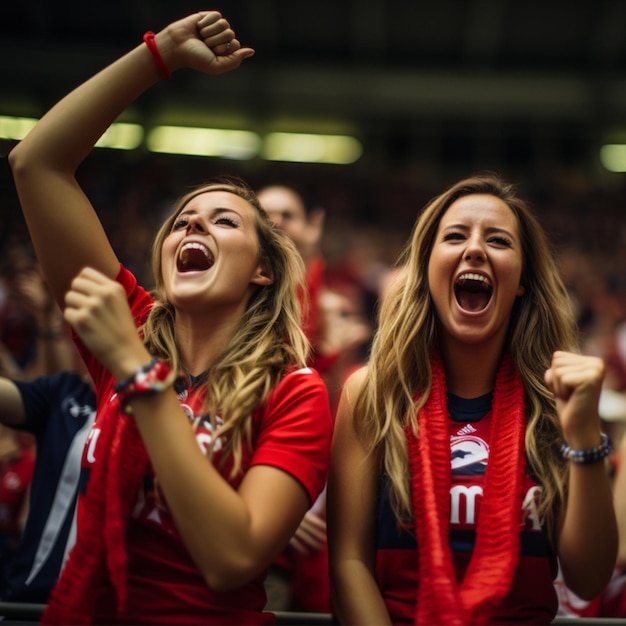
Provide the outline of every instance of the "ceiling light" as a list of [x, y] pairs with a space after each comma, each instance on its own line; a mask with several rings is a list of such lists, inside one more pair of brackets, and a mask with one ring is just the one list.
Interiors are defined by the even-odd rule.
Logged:
[[[97, 142], [95, 147], [102, 147], [116, 149], [131, 150], [140, 146], [143, 140], [143, 129], [140, 125], [124, 123], [113, 123]], [[37, 123], [39, 119], [5, 116], [0, 116], [0, 139], [16, 140], [21, 141]]]
[[224, 158], [242, 160], [250, 159], [257, 155], [260, 147], [260, 138], [256, 133], [247, 131], [171, 126], [157, 126], [149, 132], [147, 139], [147, 146], [150, 151], [161, 153]]
[[626, 144], [606, 144], [600, 148], [600, 160], [605, 169], [612, 172], [626, 172]]
[[263, 158], [274, 161], [280, 161], [310, 163], [349, 164], [359, 159], [363, 151], [361, 143], [353, 137], [342, 135], [329, 135], [290, 133], [277, 132], [268, 134], [265, 138], [262, 151]]
[[38, 120], [33, 118], [29, 118], [5, 116], [0, 116], [0, 139], [15, 140], [22, 140], [34, 126]]

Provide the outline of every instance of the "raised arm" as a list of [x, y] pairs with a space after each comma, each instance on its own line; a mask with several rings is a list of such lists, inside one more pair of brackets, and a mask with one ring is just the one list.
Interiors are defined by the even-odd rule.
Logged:
[[353, 418], [353, 405], [363, 383], [364, 369], [358, 371], [349, 378], [343, 390], [336, 417], [332, 443], [331, 464], [328, 482], [327, 513], [329, 558], [331, 585], [331, 600], [334, 613], [340, 624], [391, 624], [390, 618], [375, 578], [376, 551], [375, 547], [376, 503], [378, 484], [378, 467], [374, 455], [368, 455], [355, 430]]
[[[558, 554], [566, 585], [583, 599], [590, 599], [602, 591], [611, 577], [616, 561], [618, 539], [616, 520], [608, 472], [603, 462], [593, 462], [583, 465], [570, 460], [570, 479], [567, 501], [558, 538]], [[600, 420], [598, 410], [599, 399], [604, 373], [604, 365], [601, 359], [564, 352], [555, 352], [551, 367], [546, 373], [546, 382], [553, 392], [566, 443], [572, 450], [590, 450], [600, 445]]]
[[[55, 105], [11, 152], [9, 159], [20, 201], [41, 266], [57, 302], [61, 304], [72, 279], [82, 267], [91, 266], [110, 277], [115, 277], [119, 269], [119, 263], [93, 207], [77, 182], [75, 175], [78, 167], [90, 152], [96, 142], [123, 110], [161, 77], [160, 70], [147, 46], [143, 43], [77, 88]], [[170, 72], [186, 66], [210, 74], [218, 74], [237, 68], [242, 61], [254, 52], [250, 49], [241, 48], [227, 22], [215, 11], [196, 13], [171, 24], [155, 35], [155, 44]], [[215, 52], [230, 41], [229, 55], [217, 56]]]

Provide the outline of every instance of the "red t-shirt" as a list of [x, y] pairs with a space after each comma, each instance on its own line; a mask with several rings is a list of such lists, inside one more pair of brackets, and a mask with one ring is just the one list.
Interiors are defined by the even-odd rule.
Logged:
[[[262, 576], [235, 591], [218, 593], [209, 588], [195, 565], [180, 536], [164, 500], [155, 490], [153, 469], [148, 465], [127, 532], [128, 570], [128, 598], [125, 614], [116, 614], [113, 588], [108, 583], [103, 587], [96, 609], [96, 622], [103, 623], [247, 624], [273, 623], [274, 615], [262, 612], [266, 601]], [[254, 465], [271, 465], [288, 473], [300, 482], [313, 503], [324, 486], [328, 470], [331, 430], [331, 419], [327, 390], [316, 371], [305, 368], [290, 373], [283, 378], [270, 394], [262, 410], [257, 410], [253, 417], [253, 449], [243, 450], [242, 468], [244, 472]], [[86, 444], [82, 463], [85, 470], [98, 461], [98, 436], [102, 420], [119, 418], [119, 407], [113, 396], [114, 378], [98, 361], [83, 350], [84, 358], [96, 384], [98, 395], [97, 417]], [[211, 425], [201, 416], [202, 398], [198, 390], [179, 390], [179, 401], [191, 422], [197, 423], [196, 438], [201, 448], [206, 449], [211, 440]], [[125, 288], [138, 326], [143, 322], [152, 305], [151, 297], [136, 283], [135, 277], [123, 267], [117, 279]], [[220, 472], [236, 490], [243, 476], [231, 480], [229, 476], [231, 464], [227, 460]], [[219, 467], [219, 442], [214, 452], [214, 464]]]

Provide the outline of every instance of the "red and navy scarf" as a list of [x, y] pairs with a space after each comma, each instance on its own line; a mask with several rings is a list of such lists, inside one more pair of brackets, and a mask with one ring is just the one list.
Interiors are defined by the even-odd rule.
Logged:
[[522, 519], [523, 486], [526, 463], [524, 449], [525, 417], [523, 383], [510, 357], [505, 358], [498, 373], [492, 403], [491, 446], [476, 533], [475, 547], [463, 581], [457, 582], [449, 539], [451, 471], [449, 431], [445, 374], [440, 357], [435, 355], [432, 360], [432, 387], [426, 403], [418, 413], [418, 437], [407, 428], [409, 460], [411, 472], [411, 489], [418, 549], [419, 586], [414, 624], [466, 625], [486, 623], [510, 590], [518, 560]]

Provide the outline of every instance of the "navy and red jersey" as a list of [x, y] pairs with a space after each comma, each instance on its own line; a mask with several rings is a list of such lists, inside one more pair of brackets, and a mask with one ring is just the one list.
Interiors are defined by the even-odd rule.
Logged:
[[[103, 585], [95, 612], [98, 622], [111, 624], [118, 623], [218, 624], [274, 623], [273, 614], [262, 613], [266, 599], [262, 576], [241, 588], [230, 592], [216, 592], [208, 587], [185, 546], [155, 481], [152, 469], [148, 462], [127, 532], [128, 582], [127, 606], [124, 615], [115, 614], [114, 589], [108, 584]], [[288, 473], [301, 483], [312, 503], [323, 489], [328, 471], [332, 425], [327, 391], [319, 375], [313, 369], [303, 368], [286, 375], [271, 392], [263, 406], [253, 414], [253, 446], [243, 450], [242, 473], [230, 479], [231, 461], [220, 464], [220, 441], [214, 446], [213, 463], [234, 489], [238, 487], [246, 470], [255, 465], [270, 465]], [[88, 477], [92, 465], [98, 462], [98, 437], [102, 420], [121, 419], [118, 400], [113, 390], [114, 378], [83, 348], [83, 356], [97, 387], [98, 404], [96, 421], [88, 437], [83, 458], [84, 487], [89, 488]], [[176, 388], [180, 404], [195, 429], [198, 446], [207, 450], [212, 438], [211, 422], [202, 414], [203, 397], [200, 387]], [[151, 297], [139, 286], [131, 273], [122, 268], [117, 280], [125, 287], [137, 326], [142, 325], [152, 305]], [[79, 502], [78, 541], [80, 537], [81, 506]]]
[[[485, 474], [489, 458], [491, 410], [491, 394], [467, 400], [449, 394], [449, 428], [452, 466], [451, 509], [449, 539], [458, 581], [462, 580], [472, 554]], [[523, 525], [520, 535], [520, 557], [510, 591], [490, 623], [505, 623], [544, 624], [552, 622], [557, 610], [557, 600], [553, 583], [557, 569], [556, 559], [537, 516], [537, 504], [541, 486], [528, 474], [524, 484]], [[377, 526], [377, 580], [393, 622], [397, 624], [413, 624], [419, 583], [418, 548], [415, 533], [412, 525], [399, 528], [389, 502], [387, 478], [383, 476], [378, 499]]]

